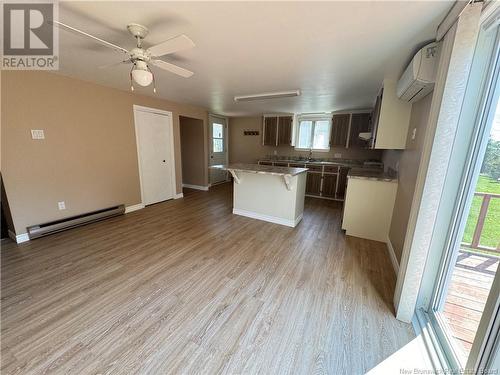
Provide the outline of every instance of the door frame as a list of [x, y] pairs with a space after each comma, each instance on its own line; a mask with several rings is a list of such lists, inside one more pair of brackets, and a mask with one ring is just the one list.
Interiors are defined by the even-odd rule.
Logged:
[[[208, 186], [216, 185], [217, 183], [212, 184], [210, 177], [211, 156], [213, 152], [213, 138], [212, 119], [215, 118], [224, 119], [226, 127], [225, 128], [224, 146], [226, 157], [226, 162], [229, 163], [229, 121], [228, 117], [222, 115], [218, 115], [213, 113], [209, 113], [208, 118], [208, 136], [209, 140], [208, 155], [208, 169], [209, 167], [208, 176]], [[226, 176], [226, 180], [219, 183], [223, 183], [229, 181], [229, 175], [227, 172]]]
[[172, 168], [171, 169], [172, 193], [172, 199], [175, 199], [177, 194], [176, 189], [177, 184], [176, 177], [175, 155], [174, 146], [173, 118], [172, 112], [154, 108], [137, 105], [133, 104], [135, 138], [136, 142], [137, 157], [139, 177], [141, 198], [141, 205], [144, 206], [144, 193], [142, 175], [141, 161], [140, 153], [138, 129], [136, 112], [145, 112], [157, 114], [167, 117], [168, 121], [168, 125], [170, 129], [170, 159]]

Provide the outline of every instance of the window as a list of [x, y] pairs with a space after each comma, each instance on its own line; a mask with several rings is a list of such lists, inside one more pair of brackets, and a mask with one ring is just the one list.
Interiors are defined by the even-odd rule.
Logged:
[[330, 146], [331, 118], [303, 118], [299, 120], [297, 136], [296, 149], [329, 150]]
[[[439, 186], [440, 194], [435, 197], [425, 197], [438, 207], [432, 237], [429, 243], [429, 259], [422, 279], [425, 287], [420, 290], [421, 307], [426, 313], [439, 350], [442, 354], [442, 366], [456, 373], [487, 373], [494, 359], [500, 309], [500, 224], [500, 166], [498, 162], [500, 153], [500, 58], [498, 53], [500, 30], [497, 24], [484, 21], [486, 26], [481, 27], [477, 42], [469, 37], [446, 37], [444, 43], [453, 42], [452, 52], [459, 50], [462, 55], [458, 62], [450, 63], [448, 79], [459, 81], [463, 74], [455, 67], [471, 59], [462, 51], [475, 50], [464, 94], [459, 89], [449, 97], [443, 96], [445, 116], [455, 122], [456, 129], [440, 136], [437, 148], [432, 150], [432, 155], [443, 155], [441, 151], [448, 147], [450, 153], [437, 163], [429, 166], [442, 170], [443, 176]], [[459, 103], [463, 94], [463, 103], [458, 105], [459, 116], [454, 120], [449, 114], [453, 108], [449, 102]]]
[[213, 152], [223, 152], [224, 150], [224, 140], [223, 136], [224, 128], [223, 124], [215, 123], [213, 123], [213, 137], [212, 135], [213, 143]]

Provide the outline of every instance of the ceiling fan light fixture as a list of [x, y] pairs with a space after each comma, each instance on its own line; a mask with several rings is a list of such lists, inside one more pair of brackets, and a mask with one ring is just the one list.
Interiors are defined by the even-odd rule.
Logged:
[[133, 68], [132, 73], [133, 80], [138, 84], [145, 87], [150, 85], [153, 81], [153, 76], [152, 72], [148, 69], [148, 67], [146, 63], [142, 61], [137, 61]]

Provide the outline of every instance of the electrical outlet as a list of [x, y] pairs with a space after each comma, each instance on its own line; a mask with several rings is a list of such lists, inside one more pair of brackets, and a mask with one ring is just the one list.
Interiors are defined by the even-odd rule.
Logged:
[[276, 157], [277, 154], [277, 150], [274, 150], [273, 152]]
[[41, 139], [45, 139], [44, 134], [44, 130], [38, 129], [32, 129], [31, 132], [32, 139], [38, 140]]
[[59, 203], [58, 201], [58, 209], [60, 210], [64, 210], [66, 209], [65, 204], [65, 202], [64, 201], [60, 201]]
[[417, 128], [413, 128], [412, 132], [412, 136], [411, 139], [414, 140], [415, 140], [416, 136], [416, 134]]
[[342, 156], [342, 154], [340, 153], [335, 153], [334, 156], [334, 158], [341, 158]]

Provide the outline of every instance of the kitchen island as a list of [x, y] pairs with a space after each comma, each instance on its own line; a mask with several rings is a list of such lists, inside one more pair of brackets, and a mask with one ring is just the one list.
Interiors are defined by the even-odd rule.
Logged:
[[304, 205], [307, 168], [278, 167], [253, 164], [239, 164], [233, 164], [212, 166], [211, 168], [229, 171], [234, 178], [233, 214], [244, 216], [292, 227], [296, 226], [302, 218]]

